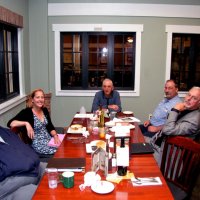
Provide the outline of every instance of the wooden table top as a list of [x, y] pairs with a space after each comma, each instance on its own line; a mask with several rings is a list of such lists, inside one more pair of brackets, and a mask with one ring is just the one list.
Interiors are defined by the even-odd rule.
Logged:
[[[34, 200], [49, 199], [49, 200], [70, 199], [68, 200], [75, 199], [88, 199], [86, 200], [94, 199], [96, 200], [104, 198], [108, 200], [115, 200], [144, 199], [153, 200], [158, 199], [167, 200], [174, 199], [157, 164], [152, 154], [144, 154], [142, 155], [131, 155], [130, 160], [130, 164], [128, 168], [129, 171], [134, 173], [135, 177], [160, 177], [163, 185], [153, 186], [133, 186], [130, 180], [123, 180], [118, 184], [114, 182], [115, 189], [111, 193], [105, 194], [98, 194], [92, 191], [90, 187], [86, 187], [86, 189], [82, 191], [79, 189], [79, 185], [84, 183], [84, 176], [85, 172], [75, 172], [75, 179], [74, 177], [75, 184], [73, 188], [67, 189], [59, 182], [57, 189], [49, 189], [48, 184], [47, 175], [45, 174], [42, 179], [33, 197]], [[66, 135], [61, 145], [58, 149], [54, 156], [55, 158], [74, 157], [86, 157], [86, 166], [85, 170], [86, 172], [91, 170], [91, 154], [86, 153], [86, 147], [85, 143], [76, 143], [71, 140], [70, 137], [83, 137], [79, 134], [66, 134]], [[131, 138], [132, 142], [144, 142], [144, 138], [139, 128], [137, 123], [134, 123], [135, 127], [134, 129], [131, 129]], [[74, 118], [71, 124], [75, 124], [77, 123], [82, 124], [86, 126], [88, 119]], [[95, 139], [99, 139], [98, 136], [91, 135], [87, 142], [89, 142]], [[102, 181], [106, 178], [101, 174]]]

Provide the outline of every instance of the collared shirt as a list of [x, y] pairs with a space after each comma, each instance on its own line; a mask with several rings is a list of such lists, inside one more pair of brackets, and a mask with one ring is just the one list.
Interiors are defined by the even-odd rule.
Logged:
[[5, 142], [1, 136], [0, 137], [0, 142], [5, 143]]
[[[114, 90], [109, 98], [105, 97], [105, 96], [103, 91], [98, 91], [95, 95], [93, 102], [92, 108], [92, 112], [96, 111], [97, 110], [98, 110], [100, 105], [103, 107], [101, 108], [108, 109], [108, 105], [118, 105], [119, 109], [116, 111], [119, 112], [121, 111], [121, 102], [119, 92]], [[109, 112], [113, 110], [111, 109], [109, 109]]]
[[180, 96], [179, 98], [178, 95], [173, 98], [169, 100], [166, 98], [163, 99], [158, 105], [154, 111], [152, 116], [150, 120], [151, 125], [155, 126], [159, 126], [164, 125], [167, 119], [168, 114], [175, 105], [179, 102], [181, 102]]

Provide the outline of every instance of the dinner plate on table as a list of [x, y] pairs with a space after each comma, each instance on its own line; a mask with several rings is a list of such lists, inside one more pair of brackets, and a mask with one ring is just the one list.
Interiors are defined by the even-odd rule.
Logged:
[[86, 152], [89, 153], [93, 153], [96, 149], [100, 147], [104, 149], [106, 148], [106, 144], [105, 141], [101, 140], [96, 140], [92, 141], [90, 143], [86, 143]]
[[68, 129], [67, 132], [67, 133], [71, 133], [72, 135], [72, 133], [77, 134], [82, 134], [85, 130], [86, 132], [86, 127], [81, 126], [83, 125], [76, 124], [71, 125]]
[[115, 126], [115, 122], [113, 121], [109, 121], [105, 123], [106, 128], [107, 127], [111, 127]]
[[[116, 130], [119, 129], [119, 127], [123, 127], [123, 126], [115, 126], [109, 129], [111, 132], [115, 132]], [[132, 129], [135, 128], [135, 126], [131, 124], [127, 126], [126, 127], [128, 127], [129, 129]], [[125, 127], [125, 126], [124, 127]]]
[[123, 114], [130, 115], [134, 113], [131, 111], [123, 111]]
[[100, 194], [106, 194], [112, 192], [114, 189], [114, 184], [108, 181], [98, 181], [94, 183], [91, 187], [92, 191], [97, 193]]

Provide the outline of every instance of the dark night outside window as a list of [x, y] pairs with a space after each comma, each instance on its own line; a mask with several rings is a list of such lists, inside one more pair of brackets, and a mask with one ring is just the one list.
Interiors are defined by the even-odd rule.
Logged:
[[200, 86], [200, 35], [198, 34], [173, 33], [172, 38], [172, 49], [171, 70], [171, 78], [175, 80], [178, 84], [179, 88], [179, 91], [187, 91], [193, 86]]
[[101, 88], [102, 80], [107, 77], [112, 79], [114, 83], [115, 89], [126, 90], [134, 90], [135, 66], [135, 59], [136, 37], [135, 33], [106, 33], [84, 32], [75, 32], [71, 33], [67, 32], [61, 32], [61, 90], [78, 90], [83, 89], [90, 90], [94, 89], [95, 90]]
[[0, 103], [4, 102], [18, 95], [19, 95], [19, 85], [18, 56], [18, 35], [17, 28], [15, 27], [3, 24], [0, 23]]

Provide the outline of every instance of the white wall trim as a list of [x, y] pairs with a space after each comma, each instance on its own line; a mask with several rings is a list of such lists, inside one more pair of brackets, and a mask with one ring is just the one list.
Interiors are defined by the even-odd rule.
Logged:
[[8, 111], [22, 103], [26, 100], [26, 96], [18, 96], [14, 98], [5, 102], [5, 103], [0, 104], [0, 115]]
[[4, 113], [18, 105], [25, 101], [26, 98], [24, 85], [24, 61], [23, 63], [24, 58], [23, 53], [24, 53], [23, 46], [23, 29], [19, 28], [18, 29], [18, 53], [19, 71], [19, 86], [20, 94], [14, 98], [11, 99], [1, 104], [0, 105], [0, 115]]
[[[170, 77], [171, 67], [171, 59], [172, 41], [172, 34], [175, 33], [187, 33], [196, 34], [200, 34], [200, 26], [196, 26], [178, 25], [166, 25], [165, 30], [167, 34], [167, 47], [166, 64], [166, 69], [165, 78], [167, 81]], [[182, 97], [186, 95], [184, 94], [187, 92], [180, 92], [179, 95], [180, 96]]]
[[19, 67], [19, 82], [20, 92], [20, 96], [24, 96], [25, 94], [24, 81], [25, 83], [24, 78], [24, 58], [23, 39], [21, 38], [25, 37], [23, 35], [23, 29], [19, 28], [18, 29], [18, 49], [19, 55], [18, 53], [19, 57], [18, 55]]
[[148, 16], [155, 17], [169, 17], [192, 18], [200, 18], [200, 6], [198, 5], [192, 5], [158, 4], [149, 4], [129, 3], [49, 3], [48, 6], [48, 16], [86, 16], [84, 15], [91, 16], [95, 15], [98, 16], [133, 16], [150, 17]]
[[136, 57], [135, 64], [135, 90], [133, 91], [119, 91], [121, 96], [139, 96], [140, 94], [140, 73], [141, 51], [141, 34], [143, 31], [143, 25], [139, 24], [53, 24], [52, 27], [53, 32], [54, 30], [55, 52], [55, 81], [56, 95], [59, 96], [94, 96], [94, 95], [96, 91], [92, 90], [61, 90], [61, 84], [60, 79], [61, 81], [60, 72], [60, 32], [65, 31], [67, 32], [72, 31], [95, 31], [95, 32], [99, 31], [111, 32], [115, 31], [122, 32], [136, 32], [136, 54], [135, 59]]

